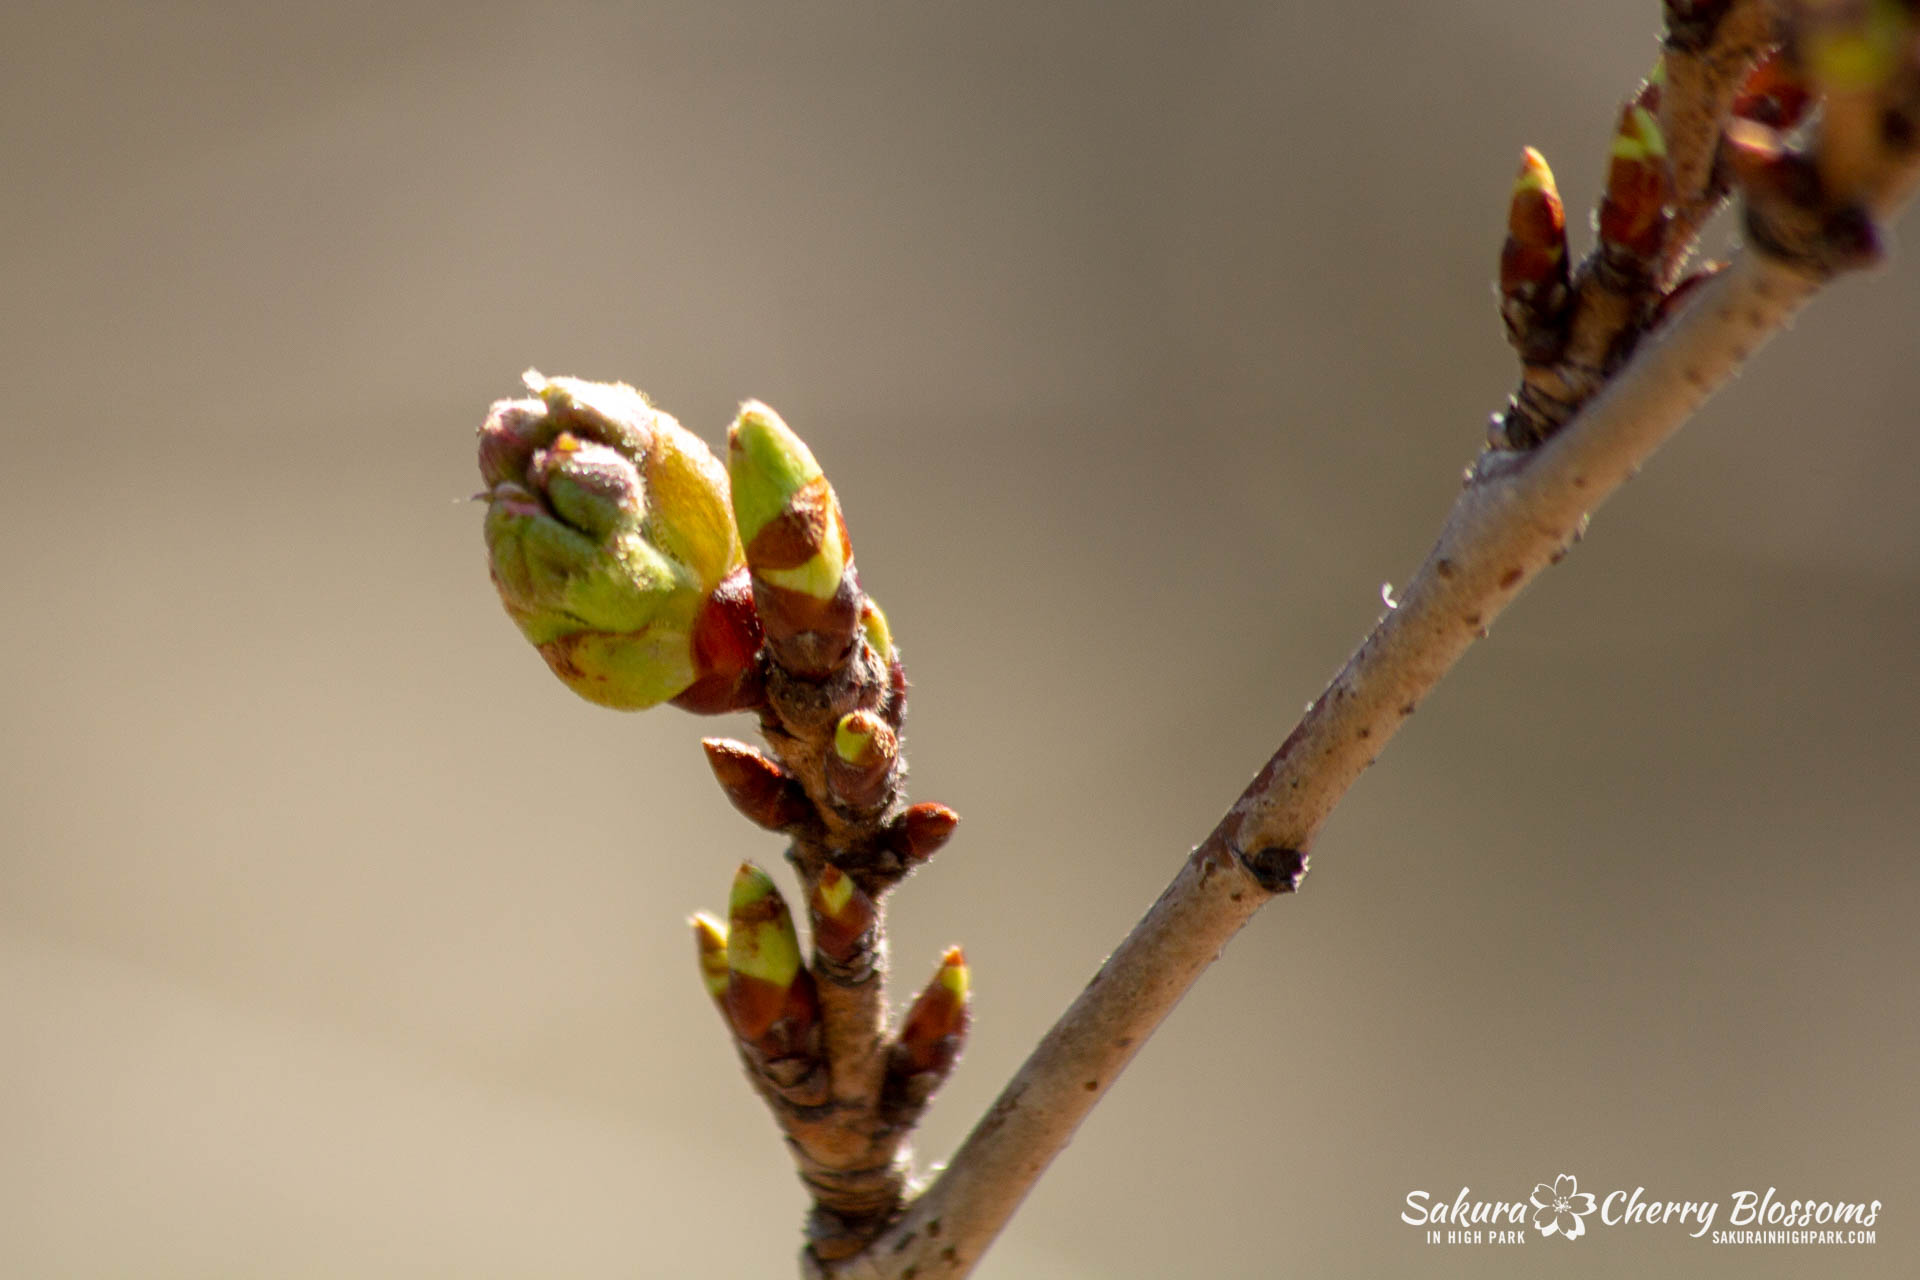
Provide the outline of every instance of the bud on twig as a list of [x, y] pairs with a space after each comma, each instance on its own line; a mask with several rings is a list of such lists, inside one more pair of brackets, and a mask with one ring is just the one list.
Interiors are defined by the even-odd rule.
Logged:
[[[925, 1075], [933, 1085], [948, 1074], [962, 1047], [970, 1015], [969, 999], [970, 975], [960, 947], [949, 948], [933, 978], [916, 999], [904, 1019], [889, 1064], [889, 1074], [905, 1082]], [[924, 1097], [917, 1088], [910, 1091]]]
[[757, 749], [736, 740], [713, 738], [701, 740], [711, 769], [734, 807], [756, 824], [770, 831], [782, 832], [805, 821], [813, 812], [801, 786], [782, 768]]
[[852, 879], [829, 863], [823, 870], [809, 899], [813, 929], [813, 942], [816, 953], [837, 964], [849, 964], [871, 946], [872, 934], [878, 920], [878, 910], [870, 897], [856, 886]]
[[860, 595], [853, 571], [851, 547], [837, 498], [807, 446], [765, 405], [752, 401], [743, 406], [729, 434], [729, 465], [737, 527], [751, 573], [754, 596], [771, 656], [788, 671], [810, 679], [823, 679], [846, 661], [860, 625]]
[[829, 792], [840, 805], [855, 810], [873, 809], [884, 801], [895, 775], [899, 744], [897, 735], [887, 723], [870, 711], [858, 710], [841, 717], [833, 734], [832, 749], [825, 758], [825, 778]]
[[752, 644], [695, 641], [707, 604], [742, 558], [729, 507], [727, 478], [705, 445], [624, 384], [603, 384], [527, 373], [526, 382], [537, 398], [497, 402], [480, 432], [479, 458], [488, 506], [485, 529], [492, 576], [506, 611], [560, 679], [590, 701], [621, 709], [649, 708], [703, 683], [709, 704], [753, 691], [741, 668], [752, 661]]
[[691, 642], [696, 672], [700, 672], [693, 684], [672, 699], [673, 705], [698, 714], [717, 714], [761, 706], [765, 696], [758, 655], [763, 638], [746, 567], [737, 568], [712, 591], [694, 619]]
[[730, 895], [727, 940], [728, 983], [725, 1000], [726, 1011], [738, 1038], [772, 1056], [784, 1056], [803, 1049], [806, 1035], [817, 1019], [817, 1002], [811, 977], [802, 966], [798, 938], [788, 908], [770, 877], [758, 867], [744, 862], [736, 875]]
[[949, 839], [960, 820], [958, 813], [945, 806], [931, 801], [911, 805], [889, 828], [889, 847], [911, 864], [930, 859]]
[[1507, 240], [1503, 244], [1500, 263], [1501, 310], [1510, 343], [1527, 363], [1540, 363], [1554, 358], [1565, 339], [1564, 320], [1569, 297], [1569, 274], [1564, 209], [1550, 168], [1539, 152], [1530, 147], [1524, 149], [1510, 204]]
[[1612, 145], [1607, 183], [1598, 218], [1601, 246], [1610, 264], [1632, 275], [1646, 271], [1657, 257], [1664, 241], [1673, 193], [1672, 174], [1662, 133], [1654, 113], [1635, 101], [1623, 107]]

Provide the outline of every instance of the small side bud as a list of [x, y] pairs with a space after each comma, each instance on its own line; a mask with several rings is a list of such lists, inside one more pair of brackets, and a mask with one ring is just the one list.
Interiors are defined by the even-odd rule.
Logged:
[[889, 666], [897, 660], [889, 624], [885, 615], [876, 603], [869, 598], [862, 597], [860, 621], [862, 635], [883, 666]]
[[770, 408], [755, 401], [744, 404], [729, 434], [729, 466], [736, 523], [751, 574], [754, 596], [770, 653], [786, 670], [810, 679], [823, 679], [845, 662], [860, 628], [860, 592], [853, 571], [852, 552], [838, 500], [810, 450]]
[[825, 758], [825, 778], [829, 792], [840, 804], [856, 810], [871, 809], [884, 801], [895, 774], [899, 745], [897, 734], [885, 721], [870, 711], [860, 710], [844, 715], [836, 725], [831, 750]]
[[949, 948], [933, 978], [916, 999], [904, 1019], [890, 1063], [890, 1073], [905, 1078], [930, 1073], [938, 1080], [948, 1073], [961, 1051], [970, 1016], [970, 974], [960, 947]]
[[1623, 107], [1613, 141], [1606, 188], [1598, 215], [1601, 246], [1616, 267], [1635, 272], [1644, 271], [1656, 260], [1665, 238], [1673, 195], [1672, 171], [1664, 137], [1654, 114], [1634, 102]]
[[809, 900], [813, 929], [813, 942], [817, 953], [836, 964], [847, 965], [871, 948], [873, 931], [879, 914], [871, 898], [854, 884], [853, 880], [830, 863], [824, 869]]
[[728, 1017], [740, 1039], [773, 1055], [799, 1049], [818, 1012], [810, 976], [802, 966], [798, 938], [787, 906], [768, 874], [750, 863], [743, 863], [736, 875], [730, 896], [727, 953], [729, 977], [725, 1001]]
[[924, 862], [947, 843], [960, 820], [956, 812], [939, 803], [923, 802], [909, 807], [891, 826], [888, 833], [888, 845], [908, 863]]
[[1510, 343], [1527, 363], [1545, 363], [1554, 357], [1565, 340], [1564, 321], [1569, 296], [1569, 271], [1564, 208], [1551, 170], [1542, 155], [1531, 147], [1524, 149], [1510, 202], [1507, 238], [1503, 244], [1500, 262], [1501, 313]]
[[730, 972], [728, 961], [727, 933], [724, 925], [703, 912], [691, 918], [690, 922], [696, 945], [697, 959], [702, 981], [708, 993], [724, 1012]]
[[712, 772], [735, 808], [759, 827], [782, 833], [805, 821], [813, 812], [801, 786], [781, 767], [753, 746], [731, 739], [713, 738], [701, 740]]

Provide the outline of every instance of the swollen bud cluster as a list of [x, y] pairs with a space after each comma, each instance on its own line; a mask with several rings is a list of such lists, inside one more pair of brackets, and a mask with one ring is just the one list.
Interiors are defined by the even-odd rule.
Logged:
[[[812, 1080], [822, 1054], [819, 1030], [822, 1013], [818, 981], [804, 960], [791, 911], [769, 874], [750, 863], [740, 866], [730, 892], [727, 923], [699, 914], [691, 920], [702, 981], [738, 1042], [774, 1080], [789, 1088]], [[960, 947], [949, 948], [932, 978], [918, 994], [886, 1046], [887, 1105], [896, 1112], [919, 1108], [949, 1075], [962, 1048], [970, 1019], [970, 974]], [[833, 981], [867, 981], [879, 915], [876, 904], [843, 873], [829, 865], [814, 886], [807, 904], [813, 933], [814, 967]]]
[[480, 432], [479, 459], [487, 508], [485, 531], [492, 577], [506, 611], [559, 678], [588, 700], [619, 709], [642, 709], [672, 699], [707, 712], [753, 705], [759, 700], [754, 660], [760, 641], [729, 501], [726, 475], [705, 445], [629, 386], [529, 374], [525, 378], [533, 397], [496, 402]]

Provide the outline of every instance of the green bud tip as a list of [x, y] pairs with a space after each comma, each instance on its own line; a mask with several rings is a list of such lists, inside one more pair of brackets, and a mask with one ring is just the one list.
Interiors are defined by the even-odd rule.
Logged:
[[842, 914], [852, 898], [855, 888], [852, 880], [836, 867], [829, 864], [823, 871], [816, 884], [816, 894], [822, 914], [836, 917]]
[[861, 625], [863, 634], [868, 644], [882, 663], [890, 663], [894, 656], [894, 646], [887, 618], [877, 604], [869, 598], [862, 601]]
[[970, 973], [961, 947], [953, 946], [944, 953], [937, 980], [956, 1001], [966, 1002], [970, 991]]
[[759, 980], [784, 990], [792, 984], [801, 967], [798, 939], [788, 910], [768, 873], [750, 863], [742, 864], [733, 882], [729, 902], [728, 966], [732, 973]]
[[1667, 153], [1664, 136], [1653, 114], [1642, 106], [1631, 104], [1624, 108], [1609, 153], [1615, 161], [1649, 162], [1665, 157]]
[[818, 601], [830, 601], [836, 596], [851, 555], [836, 497], [809, 449], [770, 409], [756, 401], [745, 404], [729, 433], [729, 467], [735, 522], [755, 579]]
[[824, 474], [808, 447], [771, 408], [756, 400], [744, 403], [729, 433], [729, 469], [733, 487], [733, 507], [741, 542], [749, 544], [768, 523], [781, 514], [795, 495]]
[[888, 744], [881, 737], [892, 738], [891, 732], [881, 720], [871, 712], [860, 710], [844, 715], [836, 726], [834, 734], [834, 751], [840, 760], [851, 765], [864, 766], [878, 763]]

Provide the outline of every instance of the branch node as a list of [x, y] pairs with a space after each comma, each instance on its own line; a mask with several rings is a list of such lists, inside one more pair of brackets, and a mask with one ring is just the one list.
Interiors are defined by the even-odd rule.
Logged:
[[1242, 865], [1261, 888], [1272, 894], [1297, 892], [1309, 868], [1309, 858], [1303, 851], [1275, 846], [1269, 846], [1252, 853], [1235, 853]]

